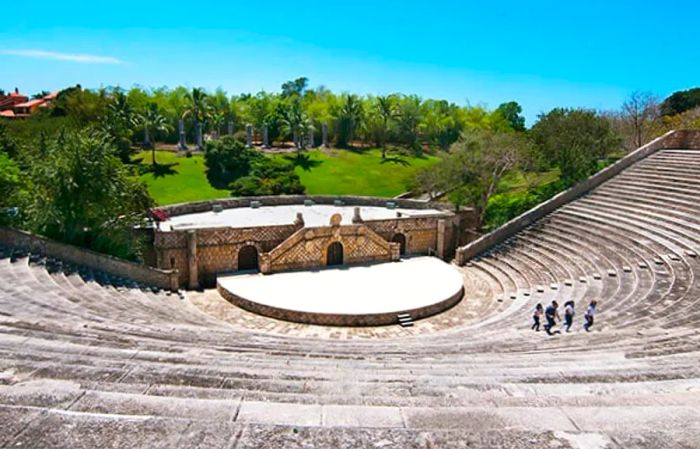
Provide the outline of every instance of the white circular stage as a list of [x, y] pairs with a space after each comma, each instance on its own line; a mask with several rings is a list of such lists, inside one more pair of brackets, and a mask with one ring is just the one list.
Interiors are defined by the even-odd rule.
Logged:
[[463, 278], [457, 269], [435, 257], [418, 257], [399, 261], [369, 265], [339, 267], [313, 271], [293, 272], [263, 275], [259, 274], [242, 274], [219, 277], [217, 287], [222, 296], [231, 302], [243, 308], [259, 314], [289, 321], [315, 324], [349, 326], [394, 324], [398, 322], [397, 315], [408, 313], [413, 320], [433, 315], [453, 306], [463, 297]]

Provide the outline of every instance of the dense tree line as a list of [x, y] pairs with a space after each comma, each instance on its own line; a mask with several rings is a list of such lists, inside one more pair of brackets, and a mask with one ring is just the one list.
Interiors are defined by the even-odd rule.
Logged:
[[227, 133], [229, 121], [233, 124], [233, 130], [240, 138], [247, 124], [253, 125], [259, 141], [263, 127], [267, 125], [270, 142], [280, 144], [291, 142], [303, 146], [309, 144], [305, 140], [311, 131], [316, 145], [320, 143], [322, 126], [327, 124], [329, 142], [338, 148], [373, 145], [386, 150], [388, 146], [400, 146], [419, 153], [426, 149], [447, 149], [465, 130], [484, 127], [524, 129], [520, 106], [512, 102], [490, 111], [480, 106], [459, 106], [443, 100], [423, 99], [415, 95], [393, 94], [384, 96], [337, 94], [323, 87], [309, 88], [307, 78], [300, 78], [283, 84], [279, 93], [262, 92], [229, 96], [221, 88], [209, 93], [200, 88], [188, 89], [181, 87], [148, 89], [137, 86], [127, 90], [116, 88], [93, 90], [83, 89], [78, 86], [61, 91], [52, 108], [39, 114], [55, 118], [69, 117], [73, 123], [99, 125], [113, 137], [118, 148], [125, 154], [132, 145], [142, 145], [150, 148], [155, 140], [173, 144], [178, 142], [177, 120], [184, 120], [187, 141], [195, 144], [195, 126], [200, 123], [205, 134], [214, 137]]
[[[649, 93], [635, 92], [617, 112], [558, 108], [540, 115], [534, 125], [527, 130], [520, 105], [515, 102], [505, 102], [492, 111], [480, 106], [460, 106], [443, 100], [423, 99], [414, 95], [396, 94], [377, 96], [334, 93], [322, 87], [309, 88], [306, 77], [284, 83], [278, 93], [263, 92], [230, 96], [220, 89], [213, 92], [182, 88], [84, 89], [78, 86], [61, 91], [51, 107], [43, 109], [25, 120], [0, 121], [0, 224], [22, 227], [67, 242], [125, 257], [139, 258], [138, 239], [134, 239], [134, 228], [141, 224], [153, 202], [137, 175], [144, 167], [132, 162], [133, 153], [142, 147], [155, 150], [156, 142], [174, 143], [178, 140], [177, 123], [183, 119], [189, 144], [194, 144], [194, 128], [200, 125], [207, 136], [203, 148], [209, 182], [217, 188], [228, 188], [234, 195], [304, 193], [304, 189], [289, 159], [272, 158], [245, 146], [245, 124], [252, 124], [259, 132], [266, 124], [271, 144], [297, 146], [300, 159], [310, 133], [318, 146], [322, 125], [327, 125], [330, 142], [337, 147], [375, 146], [385, 158], [390, 151], [440, 154], [439, 163], [419, 173], [415, 182], [416, 191], [449, 200], [457, 207], [466, 206], [476, 209], [480, 229], [494, 227], [581, 180], [625, 153], [672, 128], [700, 128], [700, 112], [696, 89], [675, 93], [662, 102]], [[526, 181], [526, 188], [515, 194], [503, 194], [500, 187], [505, 177], [517, 175]], [[534, 181], [541, 173], [557, 173], [556, 181], [540, 186]], [[228, 122], [234, 123], [232, 135], [228, 136]], [[152, 160], [157, 170], [155, 151]]]

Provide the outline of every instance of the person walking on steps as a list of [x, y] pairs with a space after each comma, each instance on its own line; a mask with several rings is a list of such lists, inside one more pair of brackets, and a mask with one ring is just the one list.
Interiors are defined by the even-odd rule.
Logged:
[[585, 321], [584, 325], [584, 329], [588, 332], [590, 332], [590, 328], [594, 325], [594, 316], [596, 312], [597, 302], [596, 300], [592, 300], [590, 303], [584, 316]]
[[533, 322], [531, 329], [536, 331], [539, 332], [540, 330], [540, 324], [541, 318], [543, 314], [543, 307], [541, 303], [538, 303], [535, 308], [532, 316]]
[[545, 318], [548, 323], [543, 326], [548, 335], [552, 335], [560, 331], [553, 332], [551, 330], [555, 325], [557, 320], [561, 321], [558, 311], [558, 304], [556, 300], [553, 300], [551, 304], [546, 307], [545, 312]]
[[564, 327], [567, 333], [569, 332], [572, 325], [575, 312], [574, 307], [574, 301], [570, 300], [564, 304], [565, 308], [564, 313]]

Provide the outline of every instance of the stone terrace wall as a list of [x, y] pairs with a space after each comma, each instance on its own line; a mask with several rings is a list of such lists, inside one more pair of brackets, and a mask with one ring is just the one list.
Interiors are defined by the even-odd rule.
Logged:
[[163, 270], [128, 261], [82, 248], [62, 243], [26, 232], [0, 226], [0, 244], [10, 248], [20, 249], [65, 261], [73, 264], [80, 265], [105, 272], [113, 275], [131, 279], [140, 283], [174, 291], [178, 290], [178, 274], [176, 270]]
[[494, 231], [482, 236], [464, 247], [458, 248], [456, 258], [458, 263], [462, 265], [468, 260], [495, 245], [507, 239], [562, 206], [576, 199], [617, 175], [635, 163], [663, 149], [689, 149], [700, 150], [700, 131], [694, 130], [676, 130], [667, 133], [632, 152], [612, 165], [602, 170], [576, 185], [515, 218]]
[[280, 196], [269, 196], [234, 198], [228, 198], [206, 201], [178, 204], [160, 207], [172, 216], [211, 211], [214, 205], [221, 205], [224, 209], [250, 206], [251, 201], [257, 201], [266, 206], [303, 204], [305, 200], [311, 200], [318, 204], [333, 205], [338, 199], [348, 206], [368, 206], [385, 207], [387, 202], [394, 202], [399, 208], [422, 209], [434, 209], [443, 210], [448, 214], [451, 208], [446, 204], [416, 200], [402, 199], [392, 199], [376, 197], [353, 196], [307, 195], [282, 195]]

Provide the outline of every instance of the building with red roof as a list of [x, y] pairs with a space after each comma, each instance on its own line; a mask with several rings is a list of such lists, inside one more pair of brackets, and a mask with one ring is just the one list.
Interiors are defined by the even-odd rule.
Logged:
[[30, 100], [28, 96], [22, 95], [16, 87], [15, 90], [8, 95], [0, 95], [0, 117], [11, 118], [18, 118], [27, 117], [40, 108], [48, 107], [53, 100], [58, 96], [58, 91], [46, 95], [40, 98]]

